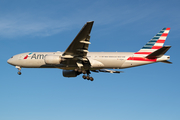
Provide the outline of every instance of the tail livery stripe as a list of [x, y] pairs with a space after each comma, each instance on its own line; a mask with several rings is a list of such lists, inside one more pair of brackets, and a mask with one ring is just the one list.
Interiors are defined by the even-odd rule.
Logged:
[[164, 33], [160, 36], [166, 36], [167, 38], [168, 33]]
[[[147, 44], [142, 47], [142, 49], [141, 49], [137, 52], [134, 54], [146, 54], [146, 55], [150, 54], [158, 49], [162, 48], [162, 46], [163, 46], [168, 34], [170, 30], [170, 28], [163, 28], [160, 32], [156, 34], [157, 35], [153, 37]], [[146, 50], [145, 52], [143, 51]]]
[[159, 49], [163, 46], [154, 46], [150, 49]]
[[155, 43], [164, 43], [166, 41], [164, 40], [159, 40]]

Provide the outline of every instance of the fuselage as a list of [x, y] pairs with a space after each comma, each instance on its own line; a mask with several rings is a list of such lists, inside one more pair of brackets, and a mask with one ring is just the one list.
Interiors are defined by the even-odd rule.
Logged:
[[[143, 58], [143, 56], [136, 58], [138, 57], [134, 57], [134, 52], [89, 52], [87, 55], [87, 57], [91, 65], [91, 67], [87, 69], [93, 70], [105, 68], [114, 69], [119, 69], [133, 67], [148, 64], [156, 62], [164, 61], [169, 59], [167, 55], [166, 57], [165, 55], [160, 58], [156, 59], [149, 59]], [[46, 56], [51, 55], [62, 57], [63, 52], [29, 52], [27, 53], [18, 54], [10, 58], [7, 62], [12, 65], [16, 66], [20, 66], [22, 68], [58, 68], [68, 70], [72, 70], [77, 66], [70, 66], [72, 65], [67, 66], [62, 64], [61, 62], [58, 64], [57, 65], [47, 64], [45, 61]]]

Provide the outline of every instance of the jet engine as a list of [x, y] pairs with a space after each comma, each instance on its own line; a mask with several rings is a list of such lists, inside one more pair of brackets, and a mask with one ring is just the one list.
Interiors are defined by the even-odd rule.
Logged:
[[78, 72], [73, 70], [63, 70], [63, 76], [66, 77], [75, 77], [80, 74], [82, 74]]
[[46, 64], [48, 64], [55, 65], [60, 64], [61, 60], [61, 57], [58, 55], [49, 55], [45, 56], [45, 59], [44, 60]]

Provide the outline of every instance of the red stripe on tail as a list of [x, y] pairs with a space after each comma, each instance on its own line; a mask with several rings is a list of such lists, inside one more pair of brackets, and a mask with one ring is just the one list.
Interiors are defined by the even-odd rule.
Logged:
[[168, 34], [169, 33], [164, 33], [160, 36], [167, 36]]
[[164, 40], [159, 40], [155, 43], [164, 43], [166, 41]]
[[154, 46], [150, 49], [158, 49], [162, 48], [162, 46]]

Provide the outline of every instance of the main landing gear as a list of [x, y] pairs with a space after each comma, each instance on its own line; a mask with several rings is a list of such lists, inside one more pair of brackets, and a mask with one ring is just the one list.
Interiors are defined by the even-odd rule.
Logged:
[[89, 71], [85, 71], [87, 72], [82, 74], [87, 74], [87, 76], [85, 75], [82, 76], [83, 79], [86, 79], [92, 81], [95, 79], [92, 77], [90, 77], [89, 73], [90, 75], [90, 71], [88, 70]]
[[18, 75], [19, 75], [23, 74], [21, 72], [21, 67], [20, 66], [16, 66], [16, 67], [18, 70]]
[[[92, 77], [91, 78], [89, 74], [91, 74], [89, 70], [86, 70], [76, 69], [74, 70], [80, 73], [81, 73], [85, 74], [81, 77], [84, 79], [86, 79], [92, 81], [95, 79]], [[86, 74], [88, 75], [85, 75]]]
[[94, 78], [89, 76], [88, 74], [88, 76], [84, 75], [83, 74], [82, 78], [85, 79], [92, 81], [94, 80]]

